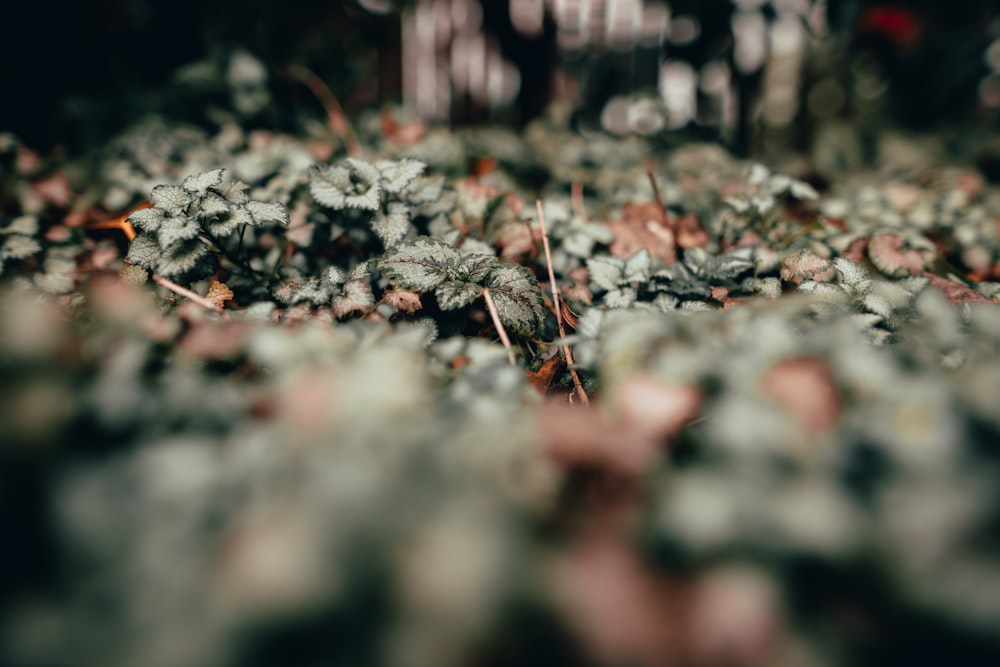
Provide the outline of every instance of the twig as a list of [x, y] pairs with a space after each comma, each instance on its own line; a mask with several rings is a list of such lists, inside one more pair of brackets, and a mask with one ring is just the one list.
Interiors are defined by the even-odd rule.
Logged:
[[362, 151], [356, 135], [347, 119], [342, 107], [334, 94], [321, 78], [305, 66], [294, 64], [288, 66], [287, 71], [290, 77], [307, 86], [327, 111], [329, 128], [342, 139], [349, 155], [354, 156], [360, 155]]
[[[561, 311], [561, 306], [558, 286], [555, 277], [550, 248], [541, 200], [536, 200], [536, 204], [542, 236], [543, 245], [549, 276], [551, 290], [553, 298], [553, 305], [556, 316], [558, 330], [561, 338], [565, 339], [566, 334]], [[562, 347], [569, 371], [573, 380], [575, 390], [582, 404], [588, 405], [589, 401], [576, 370], [573, 366], [574, 362], [571, 349], [565, 342]]]
[[654, 174], [652, 170], [648, 168], [647, 175], [653, 190], [655, 200], [658, 205], [658, 210], [662, 223], [669, 228], [665, 205]]
[[486, 302], [487, 308], [493, 323], [507, 352], [511, 365], [516, 365], [516, 359], [511, 342], [504, 326], [499, 316], [489, 288], [484, 286], [482, 293]]
[[587, 217], [583, 202], [583, 188], [582, 183], [578, 180], [574, 180], [571, 185], [571, 199], [574, 212], [579, 219], [586, 221]]
[[229, 316], [222, 307], [214, 303], [192, 291], [158, 274], [152, 273], [152, 280], [157, 284], [204, 307], [218, 312], [224, 320], [230, 320]]
[[661, 194], [653, 171], [650, 169], [646, 172], [654, 193], [655, 201], [663, 208], [663, 202]]

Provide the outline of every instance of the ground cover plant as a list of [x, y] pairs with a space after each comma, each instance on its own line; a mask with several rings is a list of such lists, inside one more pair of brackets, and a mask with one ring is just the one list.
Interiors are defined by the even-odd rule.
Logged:
[[92, 155], [46, 158], [11, 134], [0, 135], [0, 589], [0, 663], [15, 665], [782, 665], [995, 665], [1000, 657], [1000, 410], [1000, 188], [932, 137], [883, 132], [865, 170], [835, 172], [789, 159], [769, 166], [736, 158], [717, 145], [578, 134], [557, 108], [522, 131], [430, 127], [394, 107], [299, 130], [246, 129], [246, 98], [263, 99], [243, 85], [196, 125], [153, 111]]

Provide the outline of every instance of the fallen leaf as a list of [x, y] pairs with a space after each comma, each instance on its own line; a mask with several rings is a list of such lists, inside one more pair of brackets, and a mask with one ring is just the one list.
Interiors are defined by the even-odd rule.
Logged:
[[398, 123], [393, 115], [390, 111], [387, 110], [382, 112], [380, 119], [380, 127], [383, 137], [387, 140], [395, 143], [408, 145], [417, 143], [425, 136], [427, 127], [423, 120], [418, 120], [402, 124]]
[[673, 226], [676, 230], [676, 241], [678, 246], [685, 249], [695, 247], [706, 247], [709, 242], [709, 237], [707, 232], [703, 227], [695, 214], [691, 213], [682, 216], [676, 217], [671, 220]]
[[718, 301], [722, 304], [723, 310], [738, 306], [741, 302], [737, 299], [733, 299], [728, 296], [729, 288], [722, 286], [711, 286], [711, 299]]
[[797, 358], [780, 362], [769, 369], [765, 374], [761, 383], [762, 390], [789, 410], [805, 428], [814, 431], [823, 431], [834, 425], [841, 414], [841, 406], [832, 372], [826, 363], [817, 358]]
[[57, 173], [37, 181], [32, 184], [32, 190], [43, 199], [61, 208], [67, 207], [72, 200], [73, 194], [68, 181], [64, 174]]
[[224, 306], [225, 302], [233, 299], [234, 294], [228, 286], [214, 278], [212, 278], [207, 292], [205, 298], [220, 308]]
[[685, 425], [696, 416], [700, 407], [702, 398], [700, 390], [688, 385], [672, 385], [663, 383], [654, 379], [639, 376], [625, 380], [617, 390], [617, 401], [619, 416], [623, 425], [634, 432], [638, 432], [662, 442], [677, 435]]
[[542, 366], [536, 371], [526, 371], [528, 382], [538, 393], [544, 396], [548, 391], [556, 375], [566, 366], [559, 354], [555, 354], [543, 362]]
[[623, 206], [621, 220], [606, 223], [615, 236], [610, 248], [611, 255], [627, 259], [640, 250], [647, 249], [651, 255], [658, 257], [666, 266], [676, 262], [676, 253], [677, 241], [675, 233], [669, 228], [665, 211], [655, 202], [636, 203]]
[[904, 249], [905, 242], [903, 238], [894, 232], [883, 232], [875, 235], [871, 238], [868, 248], [868, 255], [874, 265], [884, 274], [891, 277], [904, 277], [908, 275], [916, 275], [924, 271], [926, 264], [926, 260], [923, 253], [915, 248]]
[[413, 291], [398, 289], [392, 289], [384, 291], [383, 299], [386, 304], [401, 311], [412, 314], [422, 308], [420, 293]]
[[967, 302], [973, 303], [986, 302], [990, 302], [990, 300], [980, 293], [973, 289], [952, 280], [938, 276], [929, 272], [924, 272], [924, 276], [929, 280], [930, 285], [942, 291], [952, 304], [957, 305]]

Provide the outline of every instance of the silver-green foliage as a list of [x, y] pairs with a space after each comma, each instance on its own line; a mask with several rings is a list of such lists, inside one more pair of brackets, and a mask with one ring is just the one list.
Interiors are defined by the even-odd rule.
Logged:
[[398, 246], [385, 255], [378, 265], [383, 275], [398, 288], [424, 293], [433, 292], [441, 308], [445, 310], [454, 310], [468, 305], [481, 295], [484, 288], [489, 288], [503, 324], [526, 337], [538, 332], [544, 317], [540, 288], [533, 274], [524, 267], [509, 263], [489, 255], [467, 254], [438, 240], [427, 237], [420, 237], [412, 242]]
[[192, 272], [210, 256], [210, 244], [217, 244], [245, 225], [258, 226], [277, 224], [287, 225], [289, 220], [284, 203], [252, 201], [246, 193], [247, 185], [236, 180], [226, 184], [228, 172], [224, 167], [186, 178], [181, 185], [157, 185], [149, 195], [152, 207], [135, 211], [126, 219], [139, 232], [129, 248], [128, 259], [133, 262], [167, 277], [174, 277]]
[[317, 166], [310, 172], [309, 187], [315, 202], [336, 211], [353, 210], [364, 213], [365, 220], [386, 247], [393, 247], [410, 232], [413, 209], [426, 202], [427, 198], [437, 199], [441, 192], [440, 183], [417, 178], [423, 174], [427, 164], [411, 158], [396, 160], [380, 160], [373, 163], [362, 159], [349, 157], [335, 164]]

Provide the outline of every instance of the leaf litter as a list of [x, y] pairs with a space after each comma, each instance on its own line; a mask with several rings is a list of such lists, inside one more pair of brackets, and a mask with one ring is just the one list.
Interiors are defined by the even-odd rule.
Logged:
[[[706, 144], [667, 148], [650, 140], [584, 137], [546, 118], [518, 133], [474, 129], [447, 130], [386, 109], [359, 120], [351, 152], [319, 135], [248, 132], [230, 120], [206, 130], [153, 115], [120, 134], [89, 174], [71, 158], [0, 172], [0, 362], [5, 380], [0, 390], [0, 525], [23, 556], [4, 562], [3, 585], [18, 593], [2, 603], [0, 661], [15, 664], [258, 664], [293, 636], [320, 661], [394, 665], [501, 664], [514, 635], [557, 664], [895, 664], [944, 653], [973, 665], [998, 657], [1000, 550], [989, 536], [996, 523], [1000, 429], [995, 403], [1000, 375], [1000, 194], [974, 167], [938, 160], [929, 186], [925, 169], [889, 170], [911, 137], [886, 139], [868, 173], [844, 175], [825, 189]], [[115, 614], [96, 616], [88, 611], [110, 601]]]

